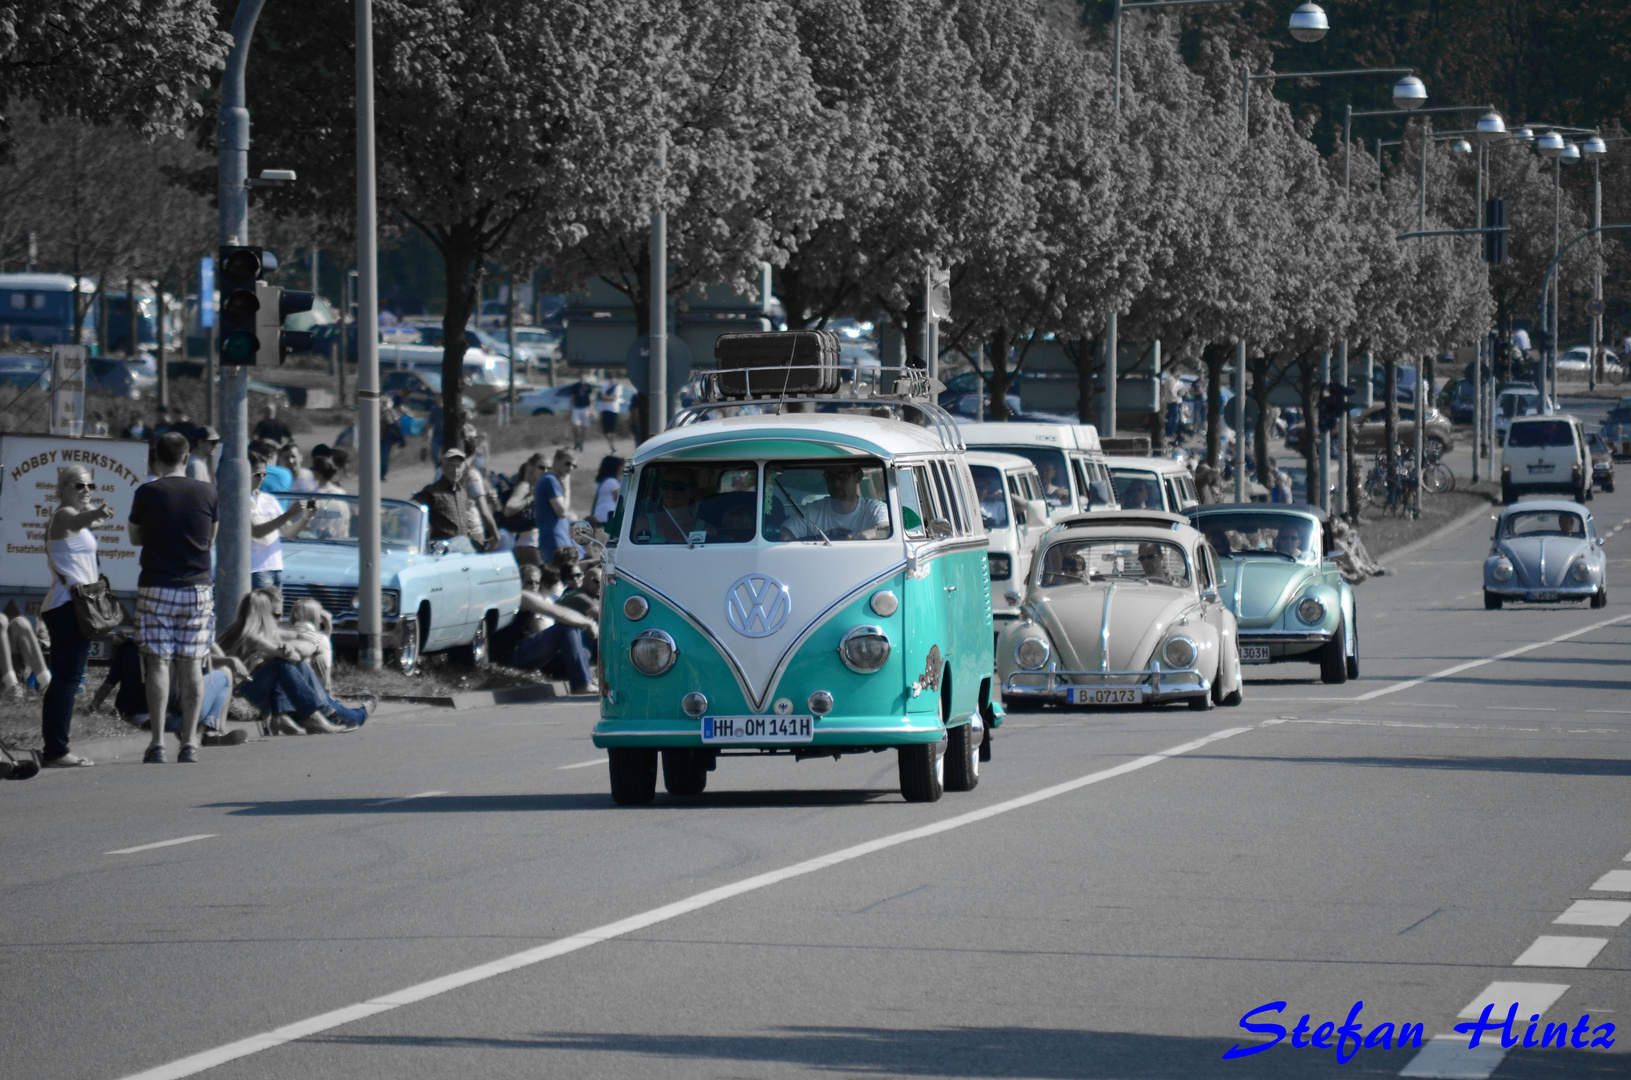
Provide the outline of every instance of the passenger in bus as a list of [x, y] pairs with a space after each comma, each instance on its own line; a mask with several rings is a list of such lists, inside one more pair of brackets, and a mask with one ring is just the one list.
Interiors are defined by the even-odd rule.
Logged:
[[824, 535], [828, 540], [871, 539], [886, 537], [889, 533], [889, 515], [887, 505], [880, 500], [863, 496], [860, 491], [863, 474], [861, 465], [829, 466], [822, 471], [829, 495], [795, 509], [783, 524], [782, 533], [785, 540], [819, 539]]
[[1127, 485], [1121, 501], [1123, 509], [1140, 509], [1149, 508], [1149, 493], [1147, 484], [1141, 480], [1131, 480]]
[[983, 524], [986, 530], [1006, 526], [1008, 518], [1006, 506], [1007, 500], [1003, 487], [1001, 474], [993, 469], [983, 467], [974, 471], [974, 476]]
[[1044, 459], [1036, 462], [1039, 477], [1041, 481], [1045, 499], [1048, 505], [1055, 507], [1062, 506], [1069, 502], [1071, 493], [1054, 462]]

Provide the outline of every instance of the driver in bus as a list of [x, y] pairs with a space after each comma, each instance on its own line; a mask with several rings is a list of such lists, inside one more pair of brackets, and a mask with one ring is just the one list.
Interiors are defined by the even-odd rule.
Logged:
[[712, 528], [699, 514], [699, 480], [691, 468], [664, 466], [658, 478], [658, 490], [656, 503], [648, 503], [635, 530], [636, 543], [681, 544], [705, 542]]
[[1046, 502], [1051, 506], [1056, 507], [1064, 505], [1069, 502], [1071, 495], [1068, 486], [1060, 475], [1055, 463], [1046, 459], [1036, 462], [1039, 477]]
[[862, 466], [845, 464], [828, 467], [822, 471], [829, 495], [804, 506], [783, 524], [783, 537], [788, 540], [820, 539], [823, 534], [829, 539], [872, 538], [888, 535], [889, 517], [887, 505], [878, 499], [863, 497], [860, 492], [863, 473]]

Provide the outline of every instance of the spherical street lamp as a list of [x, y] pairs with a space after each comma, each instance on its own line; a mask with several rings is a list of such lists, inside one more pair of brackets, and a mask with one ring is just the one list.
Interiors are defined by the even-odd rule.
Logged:
[[1594, 135], [1585, 141], [1580, 148], [1587, 157], [1596, 157], [1606, 154], [1607, 150], [1606, 143], [1601, 137]]
[[1535, 139], [1535, 148], [1543, 156], [1548, 159], [1557, 159], [1565, 150], [1565, 140], [1561, 134], [1555, 131], [1547, 131]]
[[1418, 108], [1426, 101], [1428, 96], [1424, 83], [1416, 76], [1405, 76], [1394, 85], [1392, 99], [1397, 108], [1408, 110]]
[[1301, 4], [1291, 15], [1289, 25], [1290, 33], [1297, 41], [1306, 43], [1318, 41], [1325, 36], [1329, 28], [1328, 20], [1323, 9], [1316, 4], [1310, 2]]
[[1473, 150], [1472, 145], [1464, 138], [1459, 138], [1450, 147], [1452, 153], [1462, 155], [1471, 154]]
[[1572, 141], [1567, 143], [1559, 155], [1560, 162], [1566, 166], [1578, 163], [1581, 159], [1581, 150], [1579, 146]]
[[1480, 141], [1485, 143], [1492, 142], [1506, 135], [1506, 129], [1503, 118], [1497, 113], [1492, 111], [1484, 115], [1477, 123], [1477, 136]]
[[1533, 142], [1536, 137], [1533, 131], [1529, 126], [1525, 125], [1517, 129], [1512, 133], [1514, 137], [1522, 141], [1529, 142]]

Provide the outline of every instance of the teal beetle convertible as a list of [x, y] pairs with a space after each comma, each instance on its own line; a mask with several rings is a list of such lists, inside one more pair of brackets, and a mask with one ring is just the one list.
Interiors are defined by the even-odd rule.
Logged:
[[1192, 507], [1187, 513], [1221, 558], [1222, 600], [1237, 614], [1241, 663], [1318, 662], [1323, 683], [1338, 684], [1358, 675], [1358, 621], [1355, 597], [1330, 554], [1332, 547], [1328, 518], [1321, 509], [1307, 504], [1240, 503]]

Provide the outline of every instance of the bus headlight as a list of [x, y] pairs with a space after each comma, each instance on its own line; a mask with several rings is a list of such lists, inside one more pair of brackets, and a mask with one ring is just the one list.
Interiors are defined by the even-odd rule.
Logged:
[[1316, 624], [1323, 620], [1326, 612], [1325, 605], [1317, 598], [1310, 596], [1303, 598], [1298, 604], [1296, 610], [1299, 619], [1308, 624]]
[[630, 646], [630, 660], [637, 670], [649, 676], [658, 676], [671, 669], [677, 657], [677, 647], [672, 637], [662, 630], [646, 630], [635, 637]]
[[856, 626], [844, 634], [838, 649], [841, 659], [850, 669], [859, 673], [873, 673], [881, 669], [888, 660], [892, 649], [891, 642], [882, 628], [874, 625]]
[[1493, 571], [1493, 575], [1496, 580], [1503, 583], [1511, 580], [1514, 574], [1513, 566], [1508, 562], [1503, 560], [1497, 563]]
[[1047, 662], [1051, 654], [1051, 649], [1046, 640], [1038, 637], [1026, 637], [1015, 648], [1015, 659], [1021, 667], [1032, 670], [1040, 668]]
[[1163, 648], [1162, 653], [1163, 658], [1170, 667], [1176, 669], [1187, 669], [1194, 663], [1198, 653], [1198, 647], [1192, 639], [1184, 636], [1175, 636], [1168, 639]]

